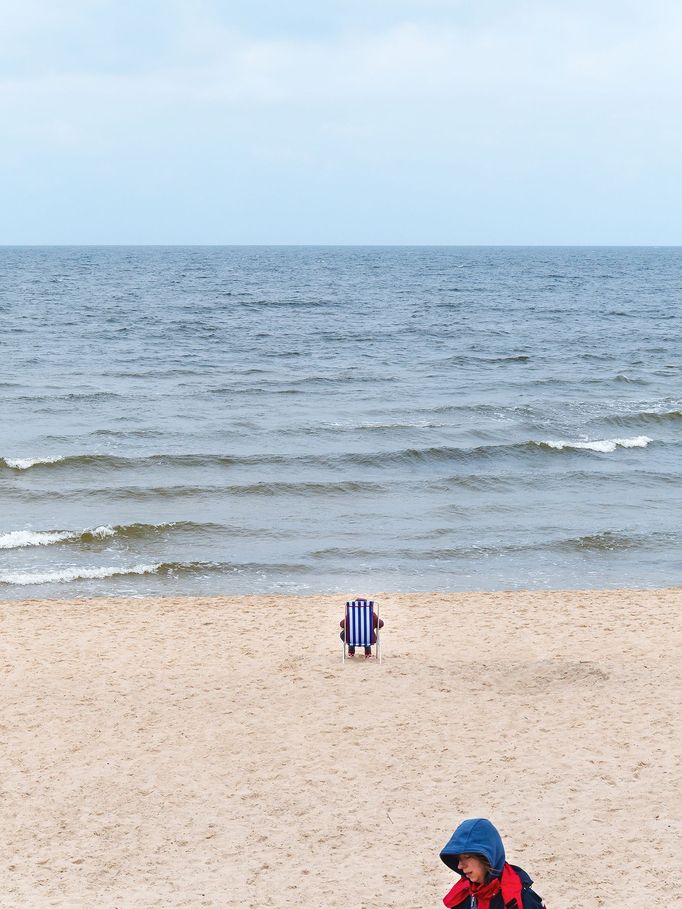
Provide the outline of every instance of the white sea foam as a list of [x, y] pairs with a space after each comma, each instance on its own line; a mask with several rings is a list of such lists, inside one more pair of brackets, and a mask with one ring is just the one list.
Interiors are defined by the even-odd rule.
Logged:
[[540, 443], [554, 449], [561, 450], [568, 448], [569, 449], [588, 450], [603, 453], [611, 453], [618, 447], [626, 448], [645, 447], [654, 440], [647, 436], [636, 436], [638, 437], [587, 441], [566, 441], [562, 440], [556, 441], [547, 440]]
[[20, 470], [24, 470], [39, 464], [49, 464], [58, 462], [64, 460], [64, 456], [47, 456], [49, 457], [23, 458], [3, 458], [4, 462], [8, 467]]
[[97, 539], [103, 539], [114, 536], [116, 533], [115, 529], [108, 525], [102, 525], [84, 532]]
[[73, 568], [47, 572], [0, 572], [0, 583], [14, 585], [31, 585], [51, 583], [61, 583], [84, 579], [101, 579], [124, 575], [135, 575], [154, 574], [161, 568], [161, 564], [140, 565], [129, 567], [89, 568]]
[[6, 533], [0, 535], [0, 549], [12, 549], [36, 546], [47, 545], [71, 539], [75, 536], [67, 531], [36, 531], [25, 530], [21, 531], [13, 531]]
[[0, 549], [13, 549], [37, 546], [44, 546], [67, 541], [75, 542], [81, 540], [82, 537], [96, 539], [104, 539], [115, 536], [116, 530], [108, 525], [102, 525], [90, 530], [86, 530], [82, 532], [76, 532], [63, 530], [55, 531], [35, 531], [29, 530], [11, 531], [0, 535]]

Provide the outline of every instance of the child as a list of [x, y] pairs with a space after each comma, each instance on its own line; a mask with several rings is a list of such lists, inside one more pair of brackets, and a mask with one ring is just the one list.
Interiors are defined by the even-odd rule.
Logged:
[[499, 832], [488, 819], [475, 818], [464, 821], [459, 825], [439, 856], [447, 866], [460, 874], [461, 879], [444, 897], [443, 902], [448, 909], [543, 909], [545, 905], [541, 898], [531, 889], [532, 880], [524, 870], [506, 863], [504, 847]]

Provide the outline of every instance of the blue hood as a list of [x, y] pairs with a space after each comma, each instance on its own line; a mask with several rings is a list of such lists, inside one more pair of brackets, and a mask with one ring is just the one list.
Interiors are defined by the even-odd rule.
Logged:
[[484, 856], [490, 864], [495, 877], [501, 874], [505, 861], [505, 850], [499, 833], [495, 827], [489, 820], [482, 818], [474, 818], [462, 822], [456, 829], [440, 854], [441, 860], [451, 869], [459, 873], [457, 866], [460, 854], [474, 854]]

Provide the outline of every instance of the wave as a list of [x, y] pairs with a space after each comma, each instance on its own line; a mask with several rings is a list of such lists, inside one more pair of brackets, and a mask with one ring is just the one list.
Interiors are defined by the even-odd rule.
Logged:
[[[324, 455], [293, 454], [265, 455], [160, 454], [138, 457], [92, 454], [19, 459], [0, 459], [0, 464], [15, 469], [23, 470], [33, 467], [42, 467], [49, 470], [88, 466], [111, 470], [130, 469], [159, 466], [192, 467], [280, 466], [297, 464], [309, 466], [330, 467], [340, 465], [381, 466], [410, 463], [448, 461], [467, 461], [493, 457], [504, 453], [573, 449], [607, 453], [619, 448], [647, 447], [654, 439], [644, 435], [628, 438], [585, 440], [535, 440], [478, 446], [473, 448], [461, 448], [453, 446], [440, 446], [414, 447], [377, 452], [352, 452]], [[360, 491], [365, 485], [361, 483], [296, 483], [276, 482], [214, 488], [236, 494], [267, 494], [270, 488], [274, 495], [278, 490], [285, 491], [298, 486], [303, 491], [324, 491], [325, 487], [338, 487], [340, 491]], [[180, 486], [163, 488], [178, 494], [179, 489], [191, 494], [209, 487]], [[162, 494], [162, 489], [141, 489], [140, 492]], [[134, 488], [120, 492], [136, 493]]]
[[[520, 476], [513, 474], [492, 475], [488, 474], [459, 474], [437, 479], [430, 485], [436, 488], [442, 488], [446, 490], [451, 487], [455, 487], [475, 491], [491, 492], [489, 491], [503, 492], [517, 487], [522, 480]], [[531, 482], [537, 484], [537, 477], [533, 475]]]
[[641, 547], [643, 543], [647, 541], [647, 537], [612, 531], [602, 532], [564, 539], [552, 545], [556, 548], [572, 551], [622, 551]]
[[624, 373], [619, 373], [614, 377], [614, 381], [616, 382], [628, 384], [645, 385], [649, 384], [648, 380], [638, 377], [631, 377]]
[[88, 434], [91, 437], [99, 437], [120, 439], [131, 438], [142, 438], [144, 439], [168, 437], [170, 431], [164, 430], [157, 430], [145, 428], [146, 429], [130, 429], [122, 430], [102, 429], [94, 430]]
[[185, 522], [141, 523], [134, 523], [122, 525], [103, 525], [81, 531], [58, 530], [42, 531], [20, 530], [0, 534], [0, 549], [13, 549], [67, 543], [91, 543], [115, 538], [132, 539], [142, 539], [169, 531], [203, 532], [218, 529], [223, 529], [221, 525], [204, 524], [186, 521]]
[[521, 553], [562, 552], [609, 552], [641, 549], [650, 546], [679, 544], [679, 535], [665, 532], [646, 534], [630, 533], [622, 531], [604, 531], [574, 537], [514, 543], [496, 542], [434, 548], [428, 549], [391, 548], [386, 550], [354, 547], [331, 546], [311, 552], [310, 557], [315, 560], [338, 559], [369, 559], [415, 561], [445, 561], [453, 559], [471, 559], [510, 555]]
[[514, 355], [494, 357], [495, 356], [469, 355], [458, 355], [450, 356], [441, 361], [443, 364], [456, 365], [476, 365], [487, 364], [492, 365], [506, 363], [529, 363], [531, 358], [529, 355]]
[[324, 460], [323, 456], [252, 455], [194, 454], [154, 454], [143, 456], [125, 456], [93, 453], [29, 458], [0, 458], [0, 467], [5, 466], [13, 469], [24, 470], [35, 467], [61, 471], [74, 468], [91, 467], [110, 471], [147, 468], [160, 466], [177, 467], [225, 467], [257, 465], [279, 465], [295, 461], [320, 462]]
[[33, 546], [43, 546], [66, 541], [72, 538], [72, 534], [67, 531], [12, 531], [0, 535], [0, 549], [12, 549], [23, 548]]
[[386, 490], [384, 484], [366, 481], [348, 480], [346, 481], [335, 481], [317, 482], [311, 481], [291, 482], [279, 481], [227, 486], [222, 490], [224, 494], [239, 496], [274, 496], [282, 494], [337, 495], [343, 495], [364, 492], [377, 492]]
[[[89, 454], [53, 457], [53, 458], [0, 459], [0, 464], [16, 469], [24, 470], [34, 467], [50, 470], [89, 467], [112, 471], [162, 466], [173, 467], [199, 467], [284, 466], [296, 464], [310, 466], [329, 467], [348, 464], [381, 466], [385, 464], [429, 460], [451, 460], [464, 459], [474, 454], [481, 454], [488, 448], [502, 449], [506, 446], [484, 446], [477, 449], [461, 449], [450, 446], [400, 449], [386, 452], [356, 453], [351, 452], [331, 455], [286, 454], [237, 456], [208, 454], [158, 454], [141, 457]], [[310, 487], [313, 492], [316, 487], [338, 485], [339, 484], [299, 483], [265, 483], [249, 484], [243, 487], [235, 486], [195, 487], [190, 485], [164, 488], [173, 493], [192, 494], [203, 490], [267, 494], [268, 488]], [[163, 488], [147, 489], [140, 488], [140, 492], [162, 494]], [[352, 491], [362, 488], [362, 483], [348, 488]], [[135, 494], [135, 487], [120, 491]]]
[[52, 583], [60, 583], [81, 580], [110, 578], [115, 576], [155, 574], [163, 567], [161, 563], [149, 565], [140, 565], [128, 567], [71, 568], [44, 572], [0, 572], [0, 584], [15, 585], [30, 585]]
[[[156, 499], [232, 496], [236, 497], [294, 495], [322, 496], [327, 495], [350, 495], [365, 492], [381, 493], [388, 489], [383, 483], [366, 481], [348, 480], [320, 482], [305, 481], [297, 482], [258, 482], [250, 484], [218, 485], [189, 485], [142, 487], [92, 487], [75, 488], [63, 491], [50, 491], [50, 500], [78, 501], [85, 497], [104, 496], [109, 500], [135, 501], [144, 502]], [[13, 498], [26, 502], [44, 502], [46, 494], [43, 490], [27, 490], [12, 489], [3, 491], [3, 498]]]
[[185, 468], [196, 467], [227, 467], [255, 465], [278, 465], [297, 460], [297, 456], [275, 455], [270, 456], [252, 455], [239, 456], [216, 454], [154, 454], [143, 456], [125, 456], [93, 453], [29, 458], [0, 458], [0, 468], [4, 466], [15, 470], [26, 470], [30, 468], [61, 471], [83, 468], [95, 468], [102, 471], [111, 471], [152, 468], [161, 466]]
[[603, 422], [612, 425], [627, 427], [627, 426], [650, 425], [659, 425], [669, 423], [676, 423], [682, 420], [682, 410], [660, 411], [648, 410], [644, 410], [631, 414], [611, 415], [603, 418]]
[[639, 436], [632, 438], [606, 439], [589, 441], [549, 440], [535, 440], [493, 445], [484, 445], [468, 449], [449, 446], [434, 446], [422, 448], [409, 448], [390, 452], [339, 456], [339, 460], [350, 461], [367, 466], [382, 466], [391, 463], [450, 462], [465, 462], [489, 459], [508, 454], [559, 451], [567, 449], [588, 450], [599, 452], [612, 452], [618, 447], [626, 448], [645, 447], [654, 440], [649, 437]]
[[[430, 429], [441, 429], [449, 425], [441, 422], [433, 422], [425, 420], [418, 421], [390, 422], [336, 422], [324, 424], [322, 428], [335, 432], [358, 432], [363, 431], [374, 432], [397, 431], [419, 429], [419, 430]], [[296, 429], [286, 430], [287, 434], [294, 435], [300, 435], [300, 431], [297, 427]]]
[[679, 544], [679, 534], [662, 531], [649, 534], [614, 530], [606, 530], [572, 537], [568, 537], [539, 544], [533, 548], [558, 551], [603, 553], [641, 549], [653, 546]]
[[[73, 403], [86, 404], [104, 400], [104, 401], [113, 400], [123, 397], [123, 395], [115, 392], [98, 392], [78, 393], [72, 392], [68, 393], [56, 394], [50, 392], [42, 394], [20, 394], [15, 396], [10, 399], [12, 403], [28, 404], [35, 408], [38, 405], [52, 405], [59, 406], [62, 402]], [[49, 406], [41, 409], [41, 413], [50, 409]]]
[[65, 456], [44, 456], [46, 457], [22, 458], [0, 458], [0, 466], [4, 466], [12, 469], [21, 470], [25, 470], [38, 465], [48, 465], [57, 463], [65, 460]]
[[39, 457], [33, 458], [0, 458], [0, 466], [23, 470], [35, 467], [64, 470], [65, 468], [94, 467], [114, 470], [162, 465], [187, 467], [199, 465], [204, 466], [208, 463], [230, 465], [239, 463], [240, 459], [222, 455], [197, 455], [189, 454], [181, 455], [159, 454], [137, 457], [131, 457], [93, 453], [83, 454]]
[[624, 438], [608, 439], [588, 441], [564, 441], [566, 440], [552, 441], [548, 440], [534, 443], [540, 447], [561, 451], [566, 449], [579, 450], [587, 450], [602, 453], [611, 453], [619, 447], [626, 448], [645, 448], [654, 440], [647, 436], [638, 436], [631, 438]]
[[280, 574], [300, 573], [309, 571], [308, 566], [301, 564], [179, 562], [178, 562], [163, 562], [148, 564], [140, 564], [132, 566], [72, 567], [40, 572], [34, 571], [17, 572], [9, 571], [0, 572], [0, 584], [23, 586], [73, 582], [83, 580], [103, 580], [115, 577], [150, 575], [174, 577], [181, 575], [192, 575], [207, 576], [214, 573], [273, 572]]
[[574, 537], [570, 537], [551, 544], [551, 548], [579, 551], [592, 551], [599, 552], [622, 551], [661, 546], [673, 546], [678, 547], [680, 538], [679, 533], [666, 531], [656, 531], [649, 533], [641, 533], [621, 531], [601, 531], [595, 533]]

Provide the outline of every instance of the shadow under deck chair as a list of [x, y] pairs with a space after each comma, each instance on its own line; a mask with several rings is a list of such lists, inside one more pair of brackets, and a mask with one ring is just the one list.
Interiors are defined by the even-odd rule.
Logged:
[[376, 611], [377, 617], [377, 627], [374, 631], [373, 624], [374, 601], [363, 599], [347, 601], [344, 620], [344, 639], [342, 643], [342, 662], [345, 663], [348, 647], [364, 647], [376, 645], [376, 656], [381, 663], [380, 633], [379, 624], [379, 610], [377, 605]]

